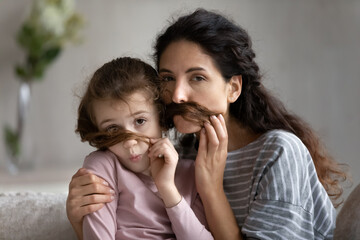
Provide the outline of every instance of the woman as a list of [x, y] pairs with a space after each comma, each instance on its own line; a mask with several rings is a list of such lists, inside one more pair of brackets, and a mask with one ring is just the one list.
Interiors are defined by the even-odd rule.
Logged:
[[[335, 202], [343, 191], [337, 182], [347, 176], [324, 150], [318, 138], [307, 124], [298, 117], [288, 112], [280, 101], [273, 97], [262, 84], [258, 66], [254, 60], [255, 54], [251, 47], [251, 41], [246, 31], [219, 14], [200, 9], [191, 14], [181, 17], [171, 25], [157, 38], [154, 57], [160, 77], [164, 80], [164, 100], [172, 109], [184, 103], [194, 102], [220, 115], [211, 119], [202, 129], [179, 115], [175, 115], [173, 119], [175, 127], [179, 132], [195, 136], [198, 143], [198, 150], [195, 163], [195, 175], [197, 188], [204, 205], [206, 217], [211, 231], [215, 239], [239, 239], [246, 238], [269, 239], [331, 239], [335, 225], [335, 211], [330, 198]], [[106, 187], [101, 184], [101, 180], [89, 174], [81, 175], [81, 169], [73, 178], [70, 187], [68, 202], [68, 218], [79, 226], [82, 216], [99, 208], [104, 202], [109, 201]]]

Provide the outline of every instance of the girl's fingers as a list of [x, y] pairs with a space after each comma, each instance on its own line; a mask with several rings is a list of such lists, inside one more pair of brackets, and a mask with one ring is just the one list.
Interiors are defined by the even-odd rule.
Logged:
[[150, 141], [154, 144], [149, 148], [149, 157], [152, 158], [158, 157], [160, 154], [164, 156], [164, 155], [169, 154], [177, 153], [175, 148], [168, 138], [163, 138], [159, 139], [155, 139], [152, 141]]
[[164, 138], [150, 138], [150, 143], [153, 144], [157, 143], [157, 142], [162, 140]]

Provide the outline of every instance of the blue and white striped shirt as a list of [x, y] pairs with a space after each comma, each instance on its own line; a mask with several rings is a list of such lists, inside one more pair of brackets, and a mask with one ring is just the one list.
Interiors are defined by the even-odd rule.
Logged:
[[298, 137], [291, 133], [281, 130], [273, 130], [264, 134], [255, 141], [240, 149], [228, 153], [227, 161], [224, 174], [224, 189], [227, 197], [243, 235], [248, 238], [263, 239], [332, 239], [335, 226], [336, 212], [325, 190], [317, 177], [315, 166], [308, 150]]

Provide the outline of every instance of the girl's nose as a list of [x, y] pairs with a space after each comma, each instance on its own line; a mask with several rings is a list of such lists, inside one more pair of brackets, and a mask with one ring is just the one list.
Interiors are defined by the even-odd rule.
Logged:
[[176, 80], [175, 87], [173, 91], [172, 100], [175, 103], [183, 103], [188, 101], [188, 87], [185, 81], [178, 79], [180, 80]]
[[127, 140], [123, 142], [123, 146], [126, 148], [130, 149], [131, 148], [137, 144], [137, 140], [133, 139], [129, 139], [131, 140]]

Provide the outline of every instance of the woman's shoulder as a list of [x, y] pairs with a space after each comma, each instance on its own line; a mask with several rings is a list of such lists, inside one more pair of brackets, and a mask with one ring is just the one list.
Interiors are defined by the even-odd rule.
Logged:
[[276, 129], [277, 130], [273, 130], [266, 132], [263, 136], [263, 142], [264, 148], [291, 149], [295, 151], [307, 151], [305, 146], [301, 140], [294, 134], [290, 132], [284, 130]]
[[229, 152], [229, 156], [246, 156], [250, 155], [253, 156], [257, 155], [262, 152], [281, 152], [288, 149], [292, 149], [294, 151], [300, 151], [302, 152], [307, 151], [306, 148], [300, 139], [294, 134], [284, 130], [278, 129], [270, 130], [261, 135], [260, 137], [246, 146], [235, 151]]

